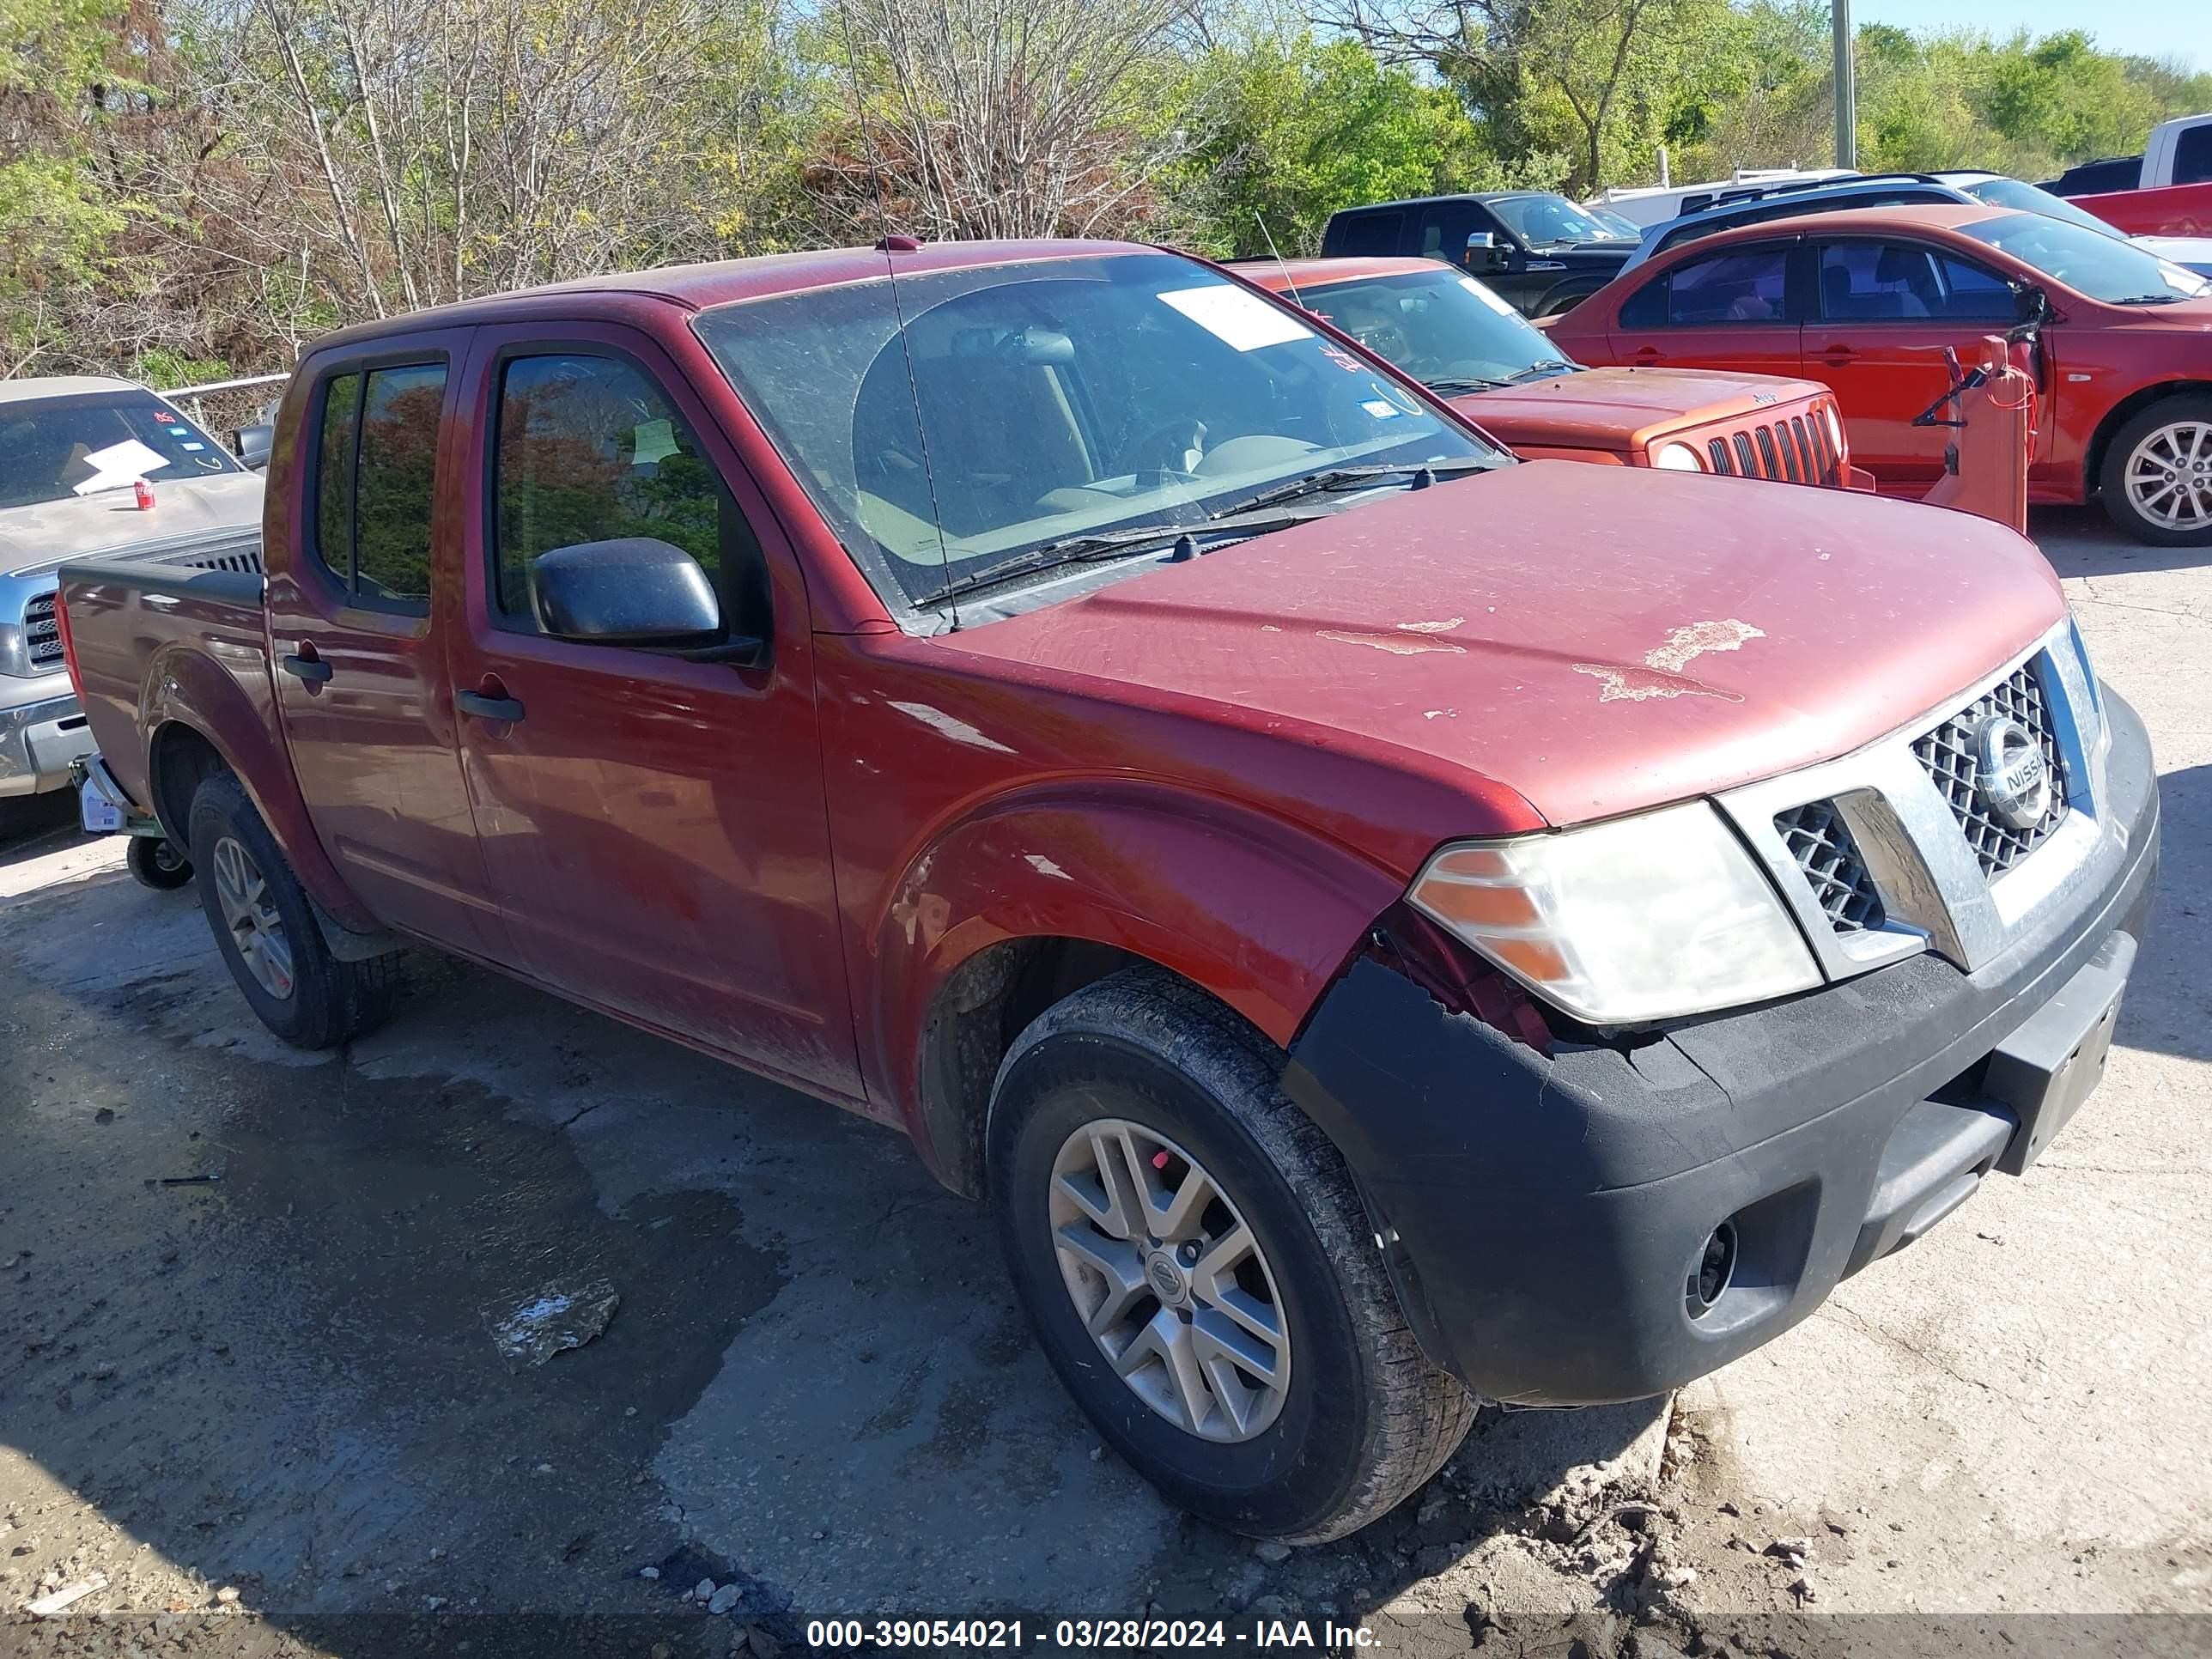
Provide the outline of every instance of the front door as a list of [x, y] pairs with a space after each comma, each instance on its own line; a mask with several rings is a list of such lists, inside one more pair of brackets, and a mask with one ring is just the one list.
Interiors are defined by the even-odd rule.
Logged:
[[504, 933], [489, 889], [462, 772], [441, 635], [458, 610], [451, 584], [434, 580], [433, 539], [460, 518], [457, 461], [446, 412], [469, 331], [450, 330], [378, 341], [372, 356], [319, 358], [298, 446], [303, 485], [291, 501], [289, 557], [272, 548], [267, 598], [280, 715], [296, 778], [324, 848], [361, 900], [383, 922], [453, 949], [492, 959], [503, 956]]
[[1609, 335], [1610, 361], [1624, 366], [1694, 368], [1791, 376], [1799, 374], [1800, 339], [1799, 311], [1790, 270], [1798, 243], [1780, 241], [1736, 246], [1686, 259], [1656, 273], [1622, 301]]
[[[704, 405], [656, 343], [626, 328], [578, 324], [549, 345], [544, 325], [482, 331], [467, 393], [482, 445], [469, 464], [488, 504], [469, 526], [466, 628], [455, 633], [452, 672], [465, 696], [461, 744], [487, 861], [522, 967], [542, 982], [805, 1085], [855, 1097], [861, 1092], [836, 913], [805, 592], [792, 550]], [[556, 547], [646, 537], [679, 546], [708, 570], [732, 629], [767, 632], [770, 646], [757, 666], [642, 646], [562, 641], [542, 631], [532, 598], [532, 561]]]
[[1804, 373], [1832, 386], [1845, 421], [1854, 463], [1873, 471], [1881, 485], [1917, 495], [1943, 476], [1945, 451], [1956, 435], [1951, 428], [1912, 424], [1953, 384], [1944, 349], [1953, 348], [1965, 365], [1978, 361], [1984, 339], [2013, 327], [2018, 313], [2015, 294], [2002, 276], [1936, 246], [1899, 239], [1853, 238], [1825, 240], [1817, 246], [1817, 300], [1803, 337]]

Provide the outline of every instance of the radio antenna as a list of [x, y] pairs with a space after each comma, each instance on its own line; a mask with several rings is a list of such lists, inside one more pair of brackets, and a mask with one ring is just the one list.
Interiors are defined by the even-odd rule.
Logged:
[[[909, 338], [907, 332], [896, 271], [896, 254], [918, 246], [914, 239], [897, 234], [892, 230], [882, 173], [870, 128], [849, 16], [850, 0], [835, 0], [854, 100], [855, 120], [869, 174], [880, 234], [877, 247], [884, 253], [894, 316], [908, 382], [925, 483], [930, 500], [933, 523], [939, 545], [941, 574], [949, 574], [949, 561]], [[957, 599], [951, 605], [951, 629], [959, 627]]]
[[1254, 210], [1255, 221], [1266, 239], [1269, 252], [1278, 265], [1287, 289], [1294, 303], [1304, 308], [1304, 302], [1290, 274], [1287, 264], [1279, 252], [1262, 214], [1255, 207]]

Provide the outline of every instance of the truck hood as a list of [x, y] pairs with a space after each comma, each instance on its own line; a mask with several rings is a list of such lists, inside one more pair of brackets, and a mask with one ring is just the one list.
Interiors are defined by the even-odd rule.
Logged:
[[1825, 389], [1809, 381], [1714, 371], [1670, 368], [1594, 368], [1528, 384], [1471, 393], [1451, 399], [1456, 407], [1508, 445], [1547, 443], [1622, 450], [1637, 450], [1663, 432], [1746, 416], [1753, 412], [1815, 398]]
[[137, 511], [131, 489], [0, 510], [0, 574], [16, 575], [48, 568], [65, 559], [90, 554], [126, 550], [135, 544], [168, 540], [202, 532], [258, 525], [261, 516], [264, 483], [258, 474], [243, 472], [154, 482], [155, 506], [150, 511]]
[[1495, 784], [1517, 791], [1552, 824], [1573, 823], [1709, 793], [1838, 756], [1939, 710], [2065, 617], [2056, 574], [2027, 539], [1980, 518], [1866, 495], [1752, 481], [1539, 461], [1375, 500], [1328, 518], [1120, 580], [1082, 597], [939, 639], [943, 646], [1050, 673], [1149, 690], [1146, 701], [1188, 715], [1362, 756], [1495, 798]]

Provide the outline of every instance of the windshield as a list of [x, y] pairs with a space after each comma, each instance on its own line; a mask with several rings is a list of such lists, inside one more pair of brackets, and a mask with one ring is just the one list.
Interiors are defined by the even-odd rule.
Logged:
[[1958, 179], [1955, 187], [1986, 204], [2045, 215], [2116, 240], [2124, 240], [2124, 234], [2068, 201], [2035, 185], [2009, 178], [1995, 176]]
[[137, 478], [157, 481], [240, 471], [215, 441], [149, 392], [117, 389], [0, 404], [0, 509], [70, 499], [97, 477], [100, 488], [126, 488]]
[[1368, 278], [1302, 289], [1301, 295], [1310, 307], [1416, 379], [1456, 390], [1458, 381], [1503, 382], [1542, 367], [1564, 370], [1573, 367], [1553, 343], [1483, 283], [1440, 268], [1435, 271]]
[[1345, 465], [1492, 456], [1466, 429], [1437, 416], [1403, 383], [1310, 330], [1296, 312], [1184, 258], [1147, 252], [939, 270], [861, 283], [732, 303], [702, 313], [693, 327], [887, 605], [902, 611], [932, 603], [962, 577], [1048, 544], [1125, 527], [1198, 524], [1260, 491]]
[[1640, 240], [1643, 228], [1624, 216], [1607, 208], [1591, 206], [1584, 210], [1617, 240]]
[[1635, 240], [1638, 234], [1632, 228], [1626, 232], [1613, 229], [1560, 196], [1534, 195], [1492, 200], [1486, 205], [1526, 245], [1535, 246], [1575, 242]]
[[2124, 240], [2083, 230], [2069, 222], [2033, 213], [2019, 213], [1958, 226], [1960, 233], [1996, 248], [2084, 295], [2111, 304], [2156, 304], [2212, 295], [2212, 286], [2179, 266], [2150, 254]]

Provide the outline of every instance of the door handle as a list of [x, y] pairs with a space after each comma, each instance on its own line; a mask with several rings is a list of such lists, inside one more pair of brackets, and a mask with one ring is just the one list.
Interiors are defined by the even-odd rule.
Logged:
[[1658, 362], [1663, 360], [1664, 355], [1657, 347], [1645, 344], [1637, 349], [1633, 355], [1638, 362], [1647, 364]]
[[1823, 349], [1820, 354], [1823, 361], [1827, 366], [1837, 367], [1845, 366], [1856, 360], [1856, 353], [1849, 346], [1838, 343], [1830, 345]]
[[494, 696], [477, 691], [463, 690], [456, 694], [456, 706], [463, 712], [487, 720], [497, 722], [514, 722], [524, 718], [525, 709], [520, 701], [501, 696]]
[[303, 644], [300, 654], [285, 655], [280, 661], [282, 671], [304, 682], [312, 683], [327, 682], [331, 677], [331, 666], [314, 654], [312, 646]]

